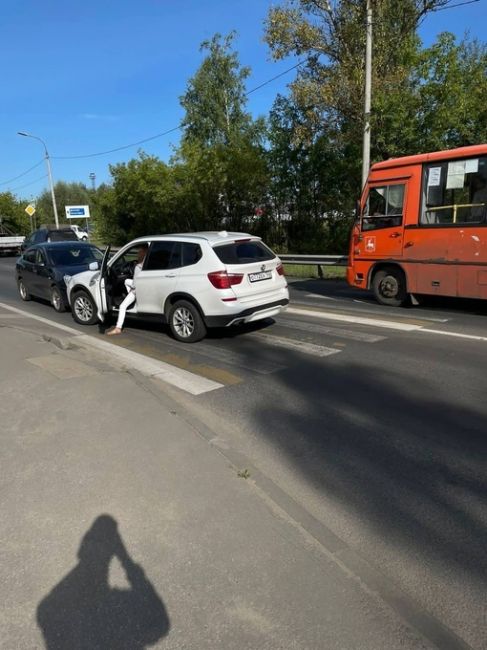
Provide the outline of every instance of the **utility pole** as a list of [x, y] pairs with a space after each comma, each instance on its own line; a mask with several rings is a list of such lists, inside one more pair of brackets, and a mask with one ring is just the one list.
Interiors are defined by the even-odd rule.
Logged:
[[362, 189], [365, 185], [370, 167], [370, 143], [371, 127], [370, 123], [371, 109], [372, 62], [372, 0], [366, 0], [366, 44], [365, 67], [365, 88], [364, 111], [363, 149], [362, 170]]
[[56, 226], [56, 228], [59, 228], [59, 222], [57, 209], [54, 188], [49, 154], [45, 142], [39, 137], [33, 135], [26, 132], [18, 132], [18, 135], [25, 137], [30, 137], [37, 140], [41, 142], [44, 147], [46, 163], [52, 201], [54, 217]]

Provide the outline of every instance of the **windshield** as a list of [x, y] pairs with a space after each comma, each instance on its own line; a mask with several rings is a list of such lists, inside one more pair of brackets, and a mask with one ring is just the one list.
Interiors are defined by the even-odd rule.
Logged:
[[93, 246], [74, 246], [59, 248], [52, 248], [48, 249], [50, 258], [55, 266], [70, 266], [87, 265], [94, 261], [101, 262], [103, 256], [100, 250]]

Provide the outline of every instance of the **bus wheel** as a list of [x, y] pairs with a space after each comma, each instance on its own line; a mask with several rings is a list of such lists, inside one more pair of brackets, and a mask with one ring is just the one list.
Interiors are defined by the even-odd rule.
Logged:
[[375, 297], [380, 304], [397, 307], [405, 304], [407, 298], [406, 285], [404, 273], [399, 268], [390, 268], [382, 269], [376, 272], [373, 278], [372, 287]]

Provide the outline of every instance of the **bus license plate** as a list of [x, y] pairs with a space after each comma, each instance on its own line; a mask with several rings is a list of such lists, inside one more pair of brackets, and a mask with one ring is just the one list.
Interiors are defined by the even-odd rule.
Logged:
[[264, 280], [271, 279], [272, 275], [272, 271], [264, 271], [266, 272], [250, 273], [248, 277], [250, 282], [255, 282]]

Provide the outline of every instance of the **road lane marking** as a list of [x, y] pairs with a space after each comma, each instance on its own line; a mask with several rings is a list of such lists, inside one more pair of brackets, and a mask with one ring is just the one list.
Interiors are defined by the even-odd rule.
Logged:
[[309, 298], [316, 298], [324, 300], [338, 301], [338, 299], [334, 297], [321, 295], [322, 294], [308, 293], [304, 295], [304, 297]]
[[403, 331], [414, 331], [422, 329], [422, 325], [406, 323], [400, 323], [392, 321], [347, 315], [306, 309], [299, 309], [291, 307], [286, 310], [287, 314], [305, 315], [323, 319], [326, 320], [332, 320], [340, 322], [345, 322]]
[[[283, 370], [286, 366], [274, 362], [261, 359], [249, 359], [248, 354], [246, 355], [228, 350], [209, 343], [197, 342], [191, 346], [191, 352], [202, 357], [208, 357], [214, 361], [219, 361], [226, 364], [249, 370], [258, 374], [267, 375]], [[167, 337], [163, 341], [163, 345], [179, 351], [183, 350], [185, 345]], [[141, 336], [137, 330], [128, 330], [131, 336], [156, 342], [160, 342], [160, 337], [148, 336], [145, 332]]]
[[166, 382], [193, 395], [198, 395], [221, 388], [223, 384], [180, 368], [178, 368], [160, 360], [155, 360], [143, 354], [129, 350], [116, 344], [82, 333], [75, 329], [0, 302], [0, 308], [11, 311], [25, 317], [30, 318], [73, 335], [74, 343], [82, 347], [94, 348], [104, 353], [111, 359], [115, 359], [120, 363], [138, 371], [143, 375]]
[[76, 344], [84, 345], [96, 348], [102, 351], [124, 363], [128, 363], [133, 368], [145, 375], [168, 383], [194, 395], [199, 395], [223, 387], [222, 384], [159, 360], [155, 360], [145, 355], [120, 346], [116, 344], [99, 339], [89, 335], [77, 335]]
[[266, 343], [275, 346], [289, 349], [317, 357], [326, 357], [341, 352], [341, 350], [324, 346], [277, 336], [260, 332], [257, 332], [244, 335], [247, 338], [251, 338], [261, 340]]
[[79, 335], [81, 333], [79, 331], [71, 327], [56, 322], [17, 308], [4, 303], [0, 302], [0, 308], [11, 311], [25, 317], [33, 319], [48, 325], [54, 327], [75, 335]]
[[441, 335], [448, 336], [465, 339], [470, 340], [487, 341], [487, 337], [483, 336], [466, 334], [454, 332], [437, 330], [425, 328], [422, 328], [422, 332]]
[[372, 343], [378, 342], [386, 339], [386, 337], [362, 332], [356, 332], [349, 330], [339, 329], [336, 327], [328, 327], [312, 323], [297, 321], [289, 319], [279, 316], [276, 320], [276, 324], [281, 327], [314, 333], [328, 335], [365, 342]]
[[[426, 316], [421, 313], [420, 318], [422, 320], [434, 322], [445, 323], [450, 321], [450, 318], [439, 318], [428, 316]], [[356, 299], [353, 299], [353, 302], [369, 306], [374, 305], [378, 304], [373, 300], [368, 301]], [[397, 314], [396, 315], [397, 318], [407, 318], [407, 317]], [[385, 313], [382, 311], [378, 311], [378, 313]]]

